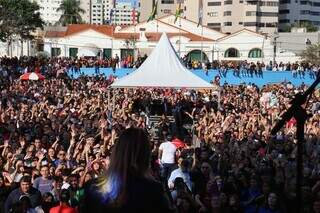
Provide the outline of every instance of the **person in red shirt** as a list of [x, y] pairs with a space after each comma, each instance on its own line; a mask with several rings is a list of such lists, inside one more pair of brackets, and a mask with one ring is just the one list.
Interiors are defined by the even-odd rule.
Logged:
[[78, 213], [78, 211], [74, 208], [70, 207], [69, 203], [70, 199], [70, 194], [69, 190], [65, 189], [64, 188], [61, 192], [60, 197], [60, 205], [57, 206], [50, 209], [50, 213]]

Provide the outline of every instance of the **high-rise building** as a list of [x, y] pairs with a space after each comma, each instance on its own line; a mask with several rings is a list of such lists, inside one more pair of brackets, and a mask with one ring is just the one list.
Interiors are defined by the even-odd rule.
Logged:
[[[157, 14], [157, 17], [161, 17], [167, 15], [174, 14], [180, 2], [183, 4], [184, 4], [185, 0], [158, 0]], [[157, 0], [140, 0], [139, 6], [140, 8], [140, 21], [146, 21], [150, 15], [154, 6], [157, 1]], [[197, 0], [192, 0], [195, 1]]]
[[[132, 16], [133, 18], [132, 14], [134, 10], [130, 2], [115, 2], [112, 0], [91, 0], [91, 24], [95, 24], [99, 25], [104, 24], [127, 25], [129, 25], [133, 23]], [[138, 20], [138, 12], [139, 11], [135, 10], [135, 22], [139, 21]]]
[[[226, 33], [231, 33], [246, 28], [257, 32], [270, 33], [276, 32], [278, 27], [278, 16], [279, 0], [222, 0], [203, 0], [203, 19], [202, 24], [211, 28]], [[183, 17], [198, 23], [199, 15], [199, 0], [182, 0], [184, 13]], [[158, 17], [160, 17], [169, 14], [174, 14], [180, 1], [178, 0], [158, 0]], [[155, 0], [140, 0], [141, 21], [147, 20], [152, 10]]]
[[[278, 23], [278, 0], [265, 0], [261, 1], [255, 0], [203, 0], [203, 25], [207, 26], [213, 29], [219, 30], [225, 33], [232, 33], [240, 30], [244, 28], [257, 32], [267, 33], [271, 34], [277, 31]], [[197, 22], [199, 15], [199, 1], [191, 0], [185, 0], [185, 10], [186, 18]]]
[[[112, 16], [111, 19], [111, 23], [117, 25], [130, 25], [138, 22], [138, 10], [133, 8], [130, 2], [118, 2], [117, 1], [116, 6], [113, 10]], [[135, 15], [132, 14], [135, 13]], [[132, 19], [134, 18], [135, 20]]]
[[104, 15], [105, 1], [99, 0], [90, 0], [91, 2], [91, 14], [90, 12], [91, 22], [89, 23], [99, 25], [103, 24], [105, 19]]
[[295, 0], [280, 0], [279, 11], [279, 30], [282, 31], [286, 28], [292, 24], [296, 23], [300, 24], [298, 23], [308, 22], [320, 28], [320, 0], [299, 0], [301, 1]]

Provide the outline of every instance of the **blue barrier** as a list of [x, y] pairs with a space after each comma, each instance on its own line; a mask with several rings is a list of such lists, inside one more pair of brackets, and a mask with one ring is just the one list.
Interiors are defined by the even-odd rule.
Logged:
[[[312, 84], [314, 80], [309, 74], [309, 72], [306, 72], [304, 78], [300, 78], [299, 76], [296, 78], [293, 77], [290, 71], [279, 71], [275, 72], [271, 71], [263, 71], [263, 78], [255, 77], [257, 76], [251, 77], [237, 77], [233, 75], [233, 70], [228, 70], [226, 77], [222, 77], [220, 80], [221, 83], [226, 83], [234, 85], [238, 85], [242, 83], [254, 83], [260, 87], [264, 85], [269, 84], [280, 83], [286, 81], [290, 81], [293, 85], [298, 86], [304, 83], [308, 85]], [[120, 78], [124, 76], [129, 74], [135, 70], [133, 69], [123, 69], [125, 68], [117, 69], [114, 73], [111, 68], [100, 68], [99, 71], [100, 74], [104, 74], [108, 78], [111, 74]], [[208, 82], [212, 81], [219, 73], [218, 70], [209, 70], [207, 73], [202, 70], [192, 70], [193, 73], [200, 77]], [[68, 75], [74, 78], [78, 78], [80, 75], [95, 76], [95, 68], [81, 68], [80, 73], [73, 73], [69, 71]]]

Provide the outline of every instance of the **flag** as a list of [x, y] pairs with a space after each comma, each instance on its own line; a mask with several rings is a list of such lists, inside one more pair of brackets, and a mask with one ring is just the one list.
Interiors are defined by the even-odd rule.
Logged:
[[157, 0], [155, 4], [149, 17], [147, 21], [148, 22], [154, 20], [157, 14], [157, 12], [158, 0]]
[[200, 27], [198, 26], [202, 25], [203, 13], [203, 0], [199, 0], [199, 18], [197, 27]]
[[178, 8], [176, 10], [174, 23], [176, 23], [176, 21], [177, 21], [180, 16], [181, 18], [182, 11], [181, 7], [181, 3], [179, 3]]
[[114, 9], [110, 9], [110, 19], [109, 23], [112, 24], [113, 17], [114, 13]]

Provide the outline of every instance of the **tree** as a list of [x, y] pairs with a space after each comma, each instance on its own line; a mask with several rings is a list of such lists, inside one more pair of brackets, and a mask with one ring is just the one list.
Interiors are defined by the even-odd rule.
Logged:
[[0, 40], [4, 42], [8, 42], [9, 47], [14, 39], [20, 39], [22, 43], [24, 39], [25, 40], [30, 40], [34, 38], [33, 33], [38, 28], [43, 28], [44, 23], [40, 16], [40, 12], [39, 11], [40, 7], [36, 2], [32, 2], [28, 0], [0, 0]]
[[297, 22], [293, 24], [292, 23], [292, 27], [302, 28], [306, 28], [307, 32], [317, 32], [318, 30], [319, 29], [310, 22], [308, 21], [303, 21], [301, 22]]
[[320, 44], [315, 44], [307, 47], [306, 50], [303, 51], [301, 55], [302, 59], [306, 61], [316, 65], [320, 65]]
[[66, 26], [68, 24], [77, 24], [82, 23], [81, 13], [85, 13], [85, 12], [80, 6], [80, 1], [76, 0], [63, 0], [63, 2], [62, 2], [57, 10], [58, 11], [62, 11], [63, 13], [60, 18], [59, 21], [60, 24], [62, 24], [62, 26]]

